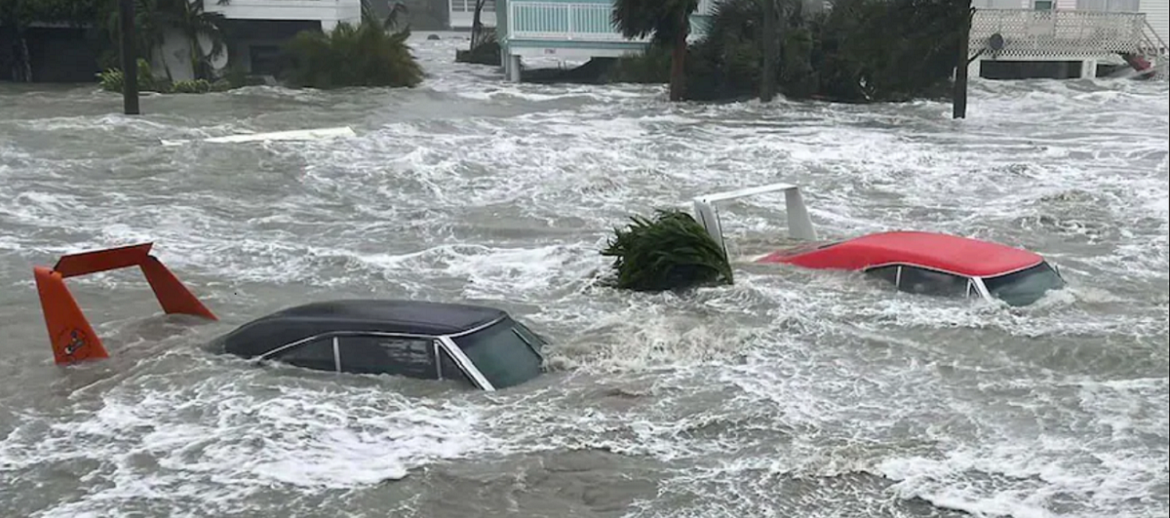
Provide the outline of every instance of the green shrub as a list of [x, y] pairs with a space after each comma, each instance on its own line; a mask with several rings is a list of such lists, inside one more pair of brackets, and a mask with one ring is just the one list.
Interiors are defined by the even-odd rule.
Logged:
[[668, 83], [671, 63], [671, 49], [665, 45], [653, 44], [643, 53], [620, 57], [607, 72], [606, 80], [615, 83], [627, 83], [660, 84]]
[[174, 82], [170, 89], [170, 93], [206, 93], [212, 91], [212, 84], [206, 80], [202, 79], [198, 79], [194, 80], [186, 80]]
[[[160, 91], [159, 85], [154, 78], [151, 67], [146, 60], [141, 58], [137, 60], [138, 69], [137, 74], [138, 90], [141, 92]], [[101, 88], [104, 90], [114, 92], [122, 92], [124, 81], [123, 72], [117, 68], [111, 68], [97, 74]]]
[[292, 85], [323, 89], [358, 86], [414, 87], [422, 81], [423, 71], [405, 42], [410, 32], [389, 33], [376, 23], [365, 23], [355, 26], [345, 23], [341, 23], [328, 34], [316, 31], [301, 31], [285, 48], [290, 63], [285, 78]]
[[731, 267], [724, 252], [701, 225], [689, 214], [676, 210], [657, 210], [655, 220], [633, 215], [631, 224], [625, 229], [614, 229], [614, 236], [600, 254], [614, 258], [613, 271], [615, 275], [612, 285], [617, 288], [638, 291], [655, 291], [674, 290], [712, 284], [729, 284], [733, 282]]
[[[836, 0], [828, 13], [804, 14], [803, 0], [778, 0], [778, 24], [780, 59], [775, 68], [780, 92], [793, 99], [820, 98], [848, 102], [872, 102], [903, 101], [915, 98], [945, 96], [958, 56], [959, 34], [968, 5], [967, 0]], [[763, 66], [762, 0], [721, 0], [709, 21], [705, 37], [689, 46], [686, 62], [686, 98], [703, 101], [744, 99], [758, 96]], [[667, 82], [670, 63], [670, 50], [652, 45], [644, 55], [620, 59], [607, 78], [611, 82]]]

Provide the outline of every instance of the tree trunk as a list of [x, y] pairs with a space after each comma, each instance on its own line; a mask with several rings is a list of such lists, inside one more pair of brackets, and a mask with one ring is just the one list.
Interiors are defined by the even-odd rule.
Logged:
[[471, 40], [470, 49], [473, 50], [481, 44], [482, 31], [481, 14], [483, 8], [487, 0], [477, 0], [473, 14], [473, 21], [471, 35]]
[[966, 118], [969, 60], [969, 48], [970, 30], [973, 13], [969, 0], [965, 8], [965, 14], [960, 32], [959, 53], [956, 66], [953, 97], [953, 119]]
[[31, 64], [31, 59], [27, 43], [27, 39], [21, 34], [20, 41], [20, 48], [21, 56], [20, 61], [22, 64], [23, 81], [31, 83], [33, 80], [33, 74]]
[[778, 24], [775, 0], [763, 0], [764, 5], [763, 14], [763, 62], [760, 95], [761, 102], [770, 102], [775, 96], [777, 77], [776, 68], [778, 60]]
[[689, 33], [689, 16], [684, 12], [682, 12], [679, 30], [675, 36], [674, 46], [672, 54], [669, 90], [670, 101], [674, 102], [683, 100], [685, 96], [685, 87], [686, 83], [685, 68], [685, 61], [687, 50], [687, 37]]

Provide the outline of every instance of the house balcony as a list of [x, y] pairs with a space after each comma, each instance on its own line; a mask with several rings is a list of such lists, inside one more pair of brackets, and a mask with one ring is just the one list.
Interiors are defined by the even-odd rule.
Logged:
[[[574, 2], [507, 0], [507, 36], [508, 40], [544, 41], [609, 42], [646, 43], [650, 38], [631, 39], [623, 37], [612, 23], [613, 0], [582, 0]], [[700, 0], [698, 8], [692, 16], [692, 39], [705, 33], [705, 20], [713, 11], [716, 0]]]
[[1071, 77], [1091, 78], [1098, 76], [1099, 67], [1129, 63], [1136, 69], [1164, 64], [1165, 44], [1149, 24], [1144, 13], [1071, 10], [976, 9], [970, 33], [971, 53], [982, 52], [971, 64], [968, 73], [973, 77], [1009, 78], [1042, 77], [1062, 78]]
[[976, 9], [970, 35], [970, 44], [973, 51], [986, 47], [994, 34], [1002, 36], [1004, 44], [1001, 50], [987, 52], [997, 58], [1042, 60], [1047, 59], [1089, 58], [1124, 53], [1136, 54], [1156, 46], [1150, 37], [1145, 15], [1141, 13], [1073, 10]]

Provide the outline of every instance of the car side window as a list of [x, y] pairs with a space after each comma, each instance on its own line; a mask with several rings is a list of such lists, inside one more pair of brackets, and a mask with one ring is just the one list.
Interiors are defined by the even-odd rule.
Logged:
[[903, 266], [898, 284], [898, 290], [918, 294], [951, 297], [967, 297], [969, 281], [966, 277], [909, 266]]
[[324, 338], [286, 349], [274, 356], [276, 360], [293, 365], [310, 369], [332, 371], [337, 369], [332, 338]]
[[871, 277], [887, 282], [892, 286], [897, 284], [898, 276], [898, 265], [890, 265], [866, 270], [865, 274]]
[[341, 368], [342, 372], [378, 374], [382, 373], [402, 375], [414, 378], [437, 379], [437, 374], [432, 339], [424, 338], [370, 336], [347, 336], [340, 339], [340, 352]]

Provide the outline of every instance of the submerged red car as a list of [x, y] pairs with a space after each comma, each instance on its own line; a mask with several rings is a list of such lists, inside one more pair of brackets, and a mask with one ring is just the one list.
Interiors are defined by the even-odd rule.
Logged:
[[720, 221], [713, 206], [714, 202], [779, 191], [785, 191], [790, 236], [808, 243], [753, 258], [754, 263], [788, 264], [807, 268], [860, 271], [893, 284], [900, 291], [923, 294], [959, 297], [978, 297], [988, 300], [1001, 300], [1012, 306], [1022, 306], [1034, 303], [1049, 291], [1064, 288], [1065, 282], [1059, 271], [1040, 255], [1026, 250], [970, 238], [937, 233], [913, 231], [882, 232], [837, 242], [818, 242], [799, 188], [791, 184], [773, 184], [765, 186], [697, 197], [694, 202], [697, 219], [726, 251]]

